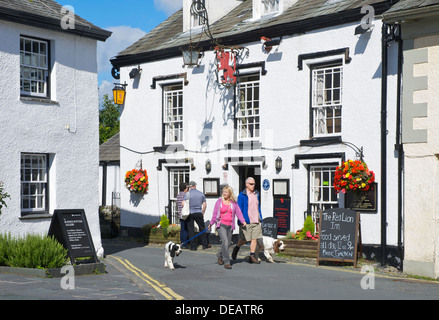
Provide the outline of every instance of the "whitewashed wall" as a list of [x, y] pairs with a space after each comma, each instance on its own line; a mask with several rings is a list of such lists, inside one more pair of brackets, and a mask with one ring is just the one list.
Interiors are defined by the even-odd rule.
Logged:
[[[57, 209], [84, 209], [87, 217], [96, 251], [102, 247], [100, 233], [98, 212], [99, 196], [99, 170], [98, 107], [96, 45], [96, 40], [46, 30], [0, 20], [0, 137], [0, 181], [4, 182], [6, 191], [11, 195], [11, 199], [7, 199], [8, 208], [3, 208], [0, 218], [0, 233], [9, 232], [15, 236], [31, 233], [46, 234], [50, 224], [50, 219], [37, 219], [33, 220], [21, 219], [20, 200], [20, 163], [21, 153], [48, 153], [50, 162], [49, 175], [49, 210], [51, 215]], [[20, 35], [50, 40], [52, 69], [51, 74], [51, 99], [55, 103], [43, 103], [36, 101], [21, 101], [20, 96]]]

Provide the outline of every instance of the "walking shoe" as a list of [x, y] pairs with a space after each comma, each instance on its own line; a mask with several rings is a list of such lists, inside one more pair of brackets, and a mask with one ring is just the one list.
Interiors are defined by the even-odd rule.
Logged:
[[249, 261], [250, 263], [254, 263], [258, 264], [260, 263], [259, 261], [255, 259], [254, 255], [250, 255], [249, 257]]
[[231, 256], [233, 260], [236, 260], [237, 255], [240, 248], [237, 246], [234, 247], [234, 248]]
[[224, 263], [222, 259], [223, 258], [218, 257], [218, 263], [219, 265], [223, 265]]
[[232, 266], [230, 264], [226, 264], [224, 267], [227, 269], [232, 269]]

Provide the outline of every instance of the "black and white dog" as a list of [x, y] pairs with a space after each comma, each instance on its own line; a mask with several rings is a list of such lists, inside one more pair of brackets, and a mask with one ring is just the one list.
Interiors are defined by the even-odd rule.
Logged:
[[174, 270], [175, 268], [173, 262], [174, 257], [179, 255], [181, 252], [181, 248], [179, 244], [175, 244], [174, 242], [170, 241], [165, 246], [165, 259], [164, 266], [165, 268], [169, 267], [169, 269]]

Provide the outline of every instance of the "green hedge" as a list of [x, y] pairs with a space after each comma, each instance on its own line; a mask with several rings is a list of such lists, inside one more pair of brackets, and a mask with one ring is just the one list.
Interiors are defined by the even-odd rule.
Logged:
[[10, 234], [8, 235], [0, 235], [0, 266], [5, 266], [27, 268], [49, 269], [54, 268], [59, 268], [63, 266], [67, 263], [68, 254], [67, 250], [58, 241], [51, 237], [35, 235], [28, 235], [23, 238], [12, 238]]

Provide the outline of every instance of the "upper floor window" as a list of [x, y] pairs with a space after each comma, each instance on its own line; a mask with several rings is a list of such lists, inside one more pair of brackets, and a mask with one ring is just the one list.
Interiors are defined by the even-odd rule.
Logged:
[[191, 12], [191, 26], [194, 27], [200, 26], [205, 24], [205, 21], [204, 23], [206, 13], [205, 10], [205, 0], [194, 0], [192, 1]]
[[260, 100], [260, 77], [258, 73], [254, 75], [241, 76], [238, 80], [237, 91], [237, 112], [236, 116], [238, 135], [238, 140], [240, 141], [254, 139], [260, 137], [260, 108], [259, 104]]
[[166, 144], [178, 142], [183, 142], [183, 84], [175, 84], [173, 85], [168, 85], [163, 87], [164, 95], [163, 103], [164, 103], [163, 109], [164, 111], [163, 121], [164, 131], [164, 143]]
[[262, 4], [262, 10], [261, 14], [262, 16], [270, 14], [279, 12], [280, 9], [279, 4], [280, 0], [261, 0]]
[[20, 37], [20, 91], [22, 95], [27, 95], [41, 97], [47, 97], [48, 93], [49, 57], [48, 53], [49, 51], [49, 45], [48, 41], [41, 40], [25, 37]]
[[342, 65], [332, 65], [334, 66], [317, 67], [312, 70], [312, 99], [311, 103], [313, 120], [312, 118], [313, 135], [314, 137], [340, 134], [342, 129], [342, 88], [343, 70]]

